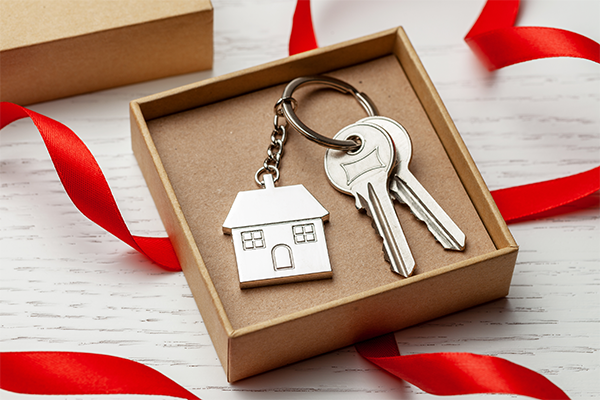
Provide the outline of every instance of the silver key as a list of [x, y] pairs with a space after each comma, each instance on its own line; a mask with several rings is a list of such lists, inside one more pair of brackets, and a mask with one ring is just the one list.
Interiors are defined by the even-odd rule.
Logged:
[[376, 116], [364, 118], [360, 122], [378, 125], [388, 132], [396, 147], [397, 165], [393, 173], [389, 188], [392, 196], [400, 202], [408, 205], [415, 216], [426, 223], [429, 230], [445, 249], [460, 251], [464, 250], [466, 238], [463, 232], [419, 182], [409, 170], [409, 166], [412, 155], [412, 146], [410, 137], [402, 125], [389, 118]]
[[345, 194], [354, 195], [357, 209], [364, 209], [373, 220], [374, 226], [383, 239], [383, 247], [386, 258], [390, 263], [392, 271], [407, 277], [411, 275], [414, 269], [415, 262], [401, 227], [388, 191], [389, 178], [396, 165], [396, 152], [393, 142], [385, 130], [373, 124], [357, 123], [348, 126], [336, 134], [334, 138], [341, 139], [358, 138], [362, 144], [359, 150], [350, 152], [328, 149], [325, 158], [325, 168], [327, 176], [334, 187]]

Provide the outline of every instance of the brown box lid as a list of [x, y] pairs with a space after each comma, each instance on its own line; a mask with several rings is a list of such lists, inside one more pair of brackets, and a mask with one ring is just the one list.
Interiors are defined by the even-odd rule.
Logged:
[[0, 99], [24, 105], [152, 79], [212, 68], [212, 33], [213, 11], [210, 0], [184, 0], [174, 1], [152, 0], [97, 1], [77, 0], [55, 0], [51, 2], [44, 0], [1, 0], [0, 5]]

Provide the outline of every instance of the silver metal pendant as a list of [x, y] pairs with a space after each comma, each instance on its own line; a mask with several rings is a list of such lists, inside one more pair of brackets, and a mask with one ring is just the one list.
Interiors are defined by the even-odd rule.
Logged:
[[241, 288], [246, 288], [318, 279], [331, 278], [332, 272], [325, 237], [323, 223], [329, 220], [329, 213], [310, 193], [303, 185], [275, 187], [272, 174], [264, 174], [264, 189], [239, 192], [223, 225], [223, 232], [232, 236]]

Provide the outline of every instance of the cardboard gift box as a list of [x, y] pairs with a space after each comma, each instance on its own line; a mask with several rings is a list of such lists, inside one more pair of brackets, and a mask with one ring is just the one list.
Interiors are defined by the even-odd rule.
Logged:
[[1, 0], [0, 5], [0, 100], [25, 105], [158, 78], [212, 68], [213, 50], [213, 11], [210, 0], [180, 0], [174, 1], [152, 0], [89, 1], [85, 0]]
[[[229, 381], [233, 381], [502, 297], [508, 293], [518, 249], [470, 155], [402, 28], [319, 49], [133, 101], [130, 108], [133, 148]], [[322, 165], [325, 149], [290, 129], [281, 165], [280, 187], [302, 183], [331, 214], [325, 229], [333, 277], [329, 279], [240, 290], [231, 236], [223, 235], [223, 224], [238, 192], [257, 189], [253, 174], [262, 166], [273, 127], [273, 108], [287, 83], [298, 76], [324, 74], [346, 81], [373, 99], [381, 114], [399, 121], [410, 133], [413, 144], [412, 172], [466, 234], [466, 249], [462, 252], [445, 251], [422, 223], [413, 216], [407, 207], [396, 203], [396, 210], [417, 264], [414, 275], [406, 279], [393, 273], [383, 256], [381, 239], [372, 227], [370, 217], [356, 211], [354, 198], [337, 192], [328, 182]], [[352, 97], [321, 86], [306, 86], [293, 94], [298, 103], [297, 113], [305, 124], [331, 138], [339, 129], [364, 117], [364, 110]]]

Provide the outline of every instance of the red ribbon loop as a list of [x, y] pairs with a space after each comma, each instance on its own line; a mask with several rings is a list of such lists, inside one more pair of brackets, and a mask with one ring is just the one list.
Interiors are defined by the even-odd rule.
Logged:
[[489, 0], [485, 5], [479, 17], [465, 38], [466, 42], [490, 71], [518, 63], [539, 59], [553, 57], [573, 57], [586, 59], [600, 64], [600, 44], [586, 37], [573, 32], [560, 29], [541, 27], [513, 27], [519, 8], [519, 0]]

